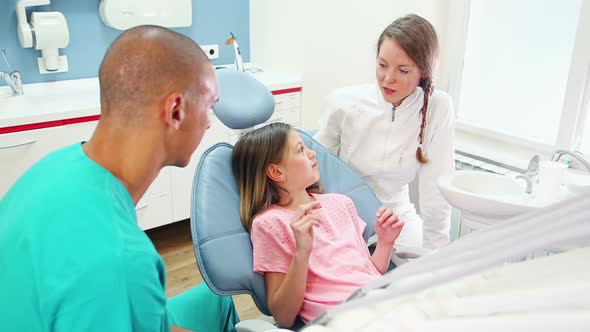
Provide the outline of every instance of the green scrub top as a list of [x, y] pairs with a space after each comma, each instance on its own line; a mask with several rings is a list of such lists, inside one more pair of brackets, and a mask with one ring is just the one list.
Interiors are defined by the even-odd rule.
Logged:
[[133, 201], [123, 184], [108, 171], [87, 157], [79, 143], [51, 153], [32, 167], [17, 181], [0, 202], [0, 331], [170, 331], [169, 320], [166, 308], [165, 285], [165, 269], [162, 260], [149, 239], [138, 226]]

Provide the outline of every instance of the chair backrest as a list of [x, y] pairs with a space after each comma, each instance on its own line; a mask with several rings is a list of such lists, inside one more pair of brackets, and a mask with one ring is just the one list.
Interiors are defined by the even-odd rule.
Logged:
[[[250, 294], [260, 311], [267, 315], [271, 315], [266, 303], [266, 291], [263, 277], [253, 271], [253, 256], [250, 238], [240, 222], [239, 209], [239, 193], [236, 181], [232, 172], [231, 161], [232, 145], [225, 143], [219, 143], [207, 149], [202, 156], [193, 180], [191, 211], [191, 231], [196, 259], [203, 278], [212, 291], [221, 295]], [[352, 198], [359, 214], [367, 224], [364, 235], [367, 240], [374, 232], [373, 224], [375, 217], [375, 212], [379, 206], [379, 201], [370, 189], [355, 172], [304, 132], [298, 131], [307, 146], [316, 151], [321, 174], [321, 181], [326, 192], [336, 192], [344, 194]], [[222, 78], [218, 76], [220, 100], [233, 97], [224, 94]], [[239, 94], [249, 90], [242, 87], [234, 93]], [[243, 108], [244, 103], [230, 107]], [[260, 119], [269, 117], [256, 115]], [[223, 114], [218, 109], [215, 114]], [[225, 124], [223, 116], [218, 116]], [[230, 126], [236, 125], [240, 126], [238, 121]], [[254, 113], [260, 113], [257, 108]], [[256, 86], [253, 90], [260, 89]], [[232, 75], [231, 80], [236, 79]]]

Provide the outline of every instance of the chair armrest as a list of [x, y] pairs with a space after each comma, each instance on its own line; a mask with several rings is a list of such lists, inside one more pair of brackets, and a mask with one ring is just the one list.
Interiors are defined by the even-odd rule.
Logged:
[[431, 252], [430, 250], [424, 248], [418, 247], [401, 247], [395, 249], [391, 257], [391, 261], [397, 266], [399, 266], [410, 261], [418, 258], [427, 254]]
[[265, 320], [259, 319], [251, 319], [249, 320], [242, 321], [235, 325], [236, 331], [239, 332], [258, 332], [269, 331], [267, 332], [274, 331], [289, 331], [291, 330], [281, 329], [276, 326]]

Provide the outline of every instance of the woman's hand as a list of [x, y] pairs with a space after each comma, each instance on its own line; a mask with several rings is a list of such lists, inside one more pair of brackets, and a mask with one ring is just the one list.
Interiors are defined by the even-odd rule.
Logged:
[[296, 251], [305, 256], [309, 256], [313, 246], [313, 227], [318, 225], [324, 220], [316, 211], [321, 207], [319, 201], [313, 201], [299, 206], [295, 211], [292, 217], [290, 225], [295, 237], [296, 243]]
[[392, 245], [398, 237], [402, 229], [404, 224], [395, 214], [391, 208], [380, 207], [376, 213], [377, 219], [375, 223], [375, 233], [377, 234], [378, 242], [387, 245]]

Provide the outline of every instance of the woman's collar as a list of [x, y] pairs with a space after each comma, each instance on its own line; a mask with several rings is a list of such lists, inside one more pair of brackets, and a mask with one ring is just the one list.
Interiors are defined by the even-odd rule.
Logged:
[[[422, 88], [418, 86], [410, 95], [406, 97], [398, 107], [396, 107], [396, 112], [406, 110], [404, 109], [413, 108], [423, 97], [423, 92]], [[384, 98], [382, 94], [380, 86], [376, 83], [375, 96], [375, 100], [377, 100], [380, 107], [384, 107], [391, 108], [392, 104], [387, 102]]]

